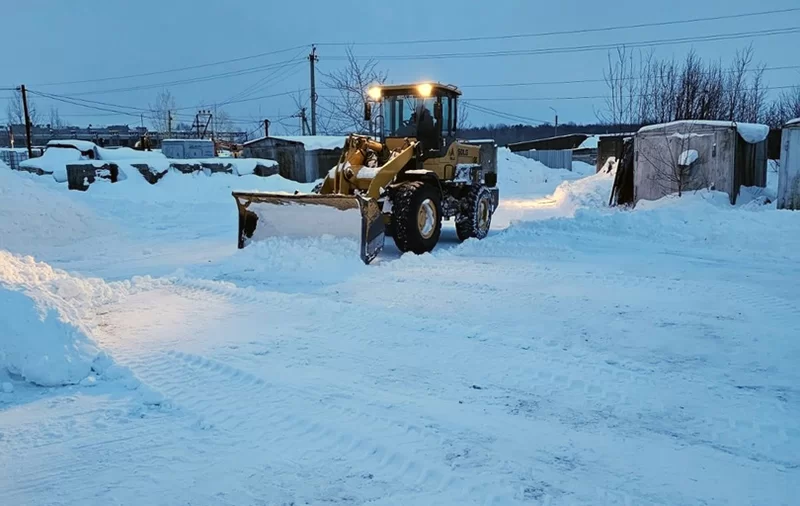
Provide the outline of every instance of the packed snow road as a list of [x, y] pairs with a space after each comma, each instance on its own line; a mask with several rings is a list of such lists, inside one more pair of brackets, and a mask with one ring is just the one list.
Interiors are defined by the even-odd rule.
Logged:
[[[633, 212], [605, 209], [612, 175], [602, 174], [558, 184], [579, 174], [552, 171], [505, 153], [497, 227], [487, 239], [458, 244], [451, 230], [433, 255], [400, 255], [391, 250], [365, 267], [344, 241], [268, 241], [237, 252], [231, 187], [275, 187], [275, 179], [168, 177], [154, 188], [126, 182], [73, 193], [34, 177], [1, 171], [0, 285], [57, 307], [75, 349], [69, 379], [84, 359], [86, 378], [46, 389], [24, 378], [58, 363], [58, 348], [43, 362], [23, 353], [8, 355], [0, 399], [0, 504], [313, 504], [790, 505], [800, 491], [800, 411], [798, 257], [800, 216], [755, 202], [733, 208], [717, 193], [705, 193], [645, 204]], [[19, 204], [22, 200], [48, 206], [42, 213]], [[19, 350], [0, 335], [0, 351]]]

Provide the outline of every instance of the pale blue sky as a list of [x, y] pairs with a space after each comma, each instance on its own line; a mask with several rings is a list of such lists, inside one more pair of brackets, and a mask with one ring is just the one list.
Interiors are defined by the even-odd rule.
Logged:
[[[160, 89], [154, 88], [113, 93], [94, 93], [112, 89], [138, 87], [267, 65], [307, 54], [303, 49], [218, 66], [131, 79], [53, 86], [44, 84], [153, 72], [246, 56], [315, 42], [320, 44], [318, 69], [323, 72], [341, 65], [342, 46], [325, 46], [325, 42], [380, 42], [396, 40], [486, 36], [557, 31], [705, 17], [797, 7], [796, 0], [679, 0], [665, 1], [619, 0], [615, 3], [592, 0], [535, 1], [432, 1], [372, 2], [340, 0], [280, 2], [266, 1], [139, 0], [135, 2], [88, 0], [27, 0], [3, 9], [2, 31], [5, 49], [11, 51], [0, 68], [0, 86], [27, 84], [30, 89], [57, 94], [87, 93], [79, 98], [135, 107], [146, 107]], [[381, 61], [393, 82], [431, 79], [460, 85], [467, 99], [546, 98], [540, 101], [478, 101], [480, 105], [530, 118], [549, 120], [557, 108], [561, 123], [595, 121], [594, 110], [604, 105], [602, 100], [565, 100], [560, 97], [606, 95], [604, 83], [586, 83], [503, 88], [469, 87], [476, 84], [601, 79], [607, 56], [604, 50], [569, 54], [508, 56], [491, 58]], [[800, 11], [786, 14], [663, 27], [516, 39], [400, 46], [358, 45], [357, 55], [403, 55], [520, 50], [638, 41], [800, 26]], [[177, 98], [179, 108], [224, 101], [279, 71], [275, 84], [253, 88], [251, 98], [308, 87], [308, 62], [296, 66], [189, 84], [167, 86]], [[753, 42], [757, 59], [771, 66], [800, 65], [800, 35], [796, 34], [716, 42], [698, 42], [657, 48], [657, 55], [681, 57], [693, 46], [703, 57], [729, 59], [737, 49]], [[236, 120], [275, 118], [295, 113], [293, 99], [287, 96], [228, 105], [226, 109]], [[75, 124], [139, 123], [135, 117], [115, 116], [67, 104], [58, 104], [62, 116]], [[774, 87], [800, 83], [800, 70], [767, 71], [766, 82]], [[472, 123], [508, 121], [472, 112]], [[41, 110], [50, 107], [47, 101], [36, 97]]]

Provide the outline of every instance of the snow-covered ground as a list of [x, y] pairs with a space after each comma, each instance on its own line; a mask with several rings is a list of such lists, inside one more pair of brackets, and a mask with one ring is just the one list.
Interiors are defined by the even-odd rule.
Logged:
[[800, 491], [800, 296], [795, 288], [800, 271], [800, 215], [763, 203], [775, 188], [749, 192], [735, 208], [719, 193], [703, 192], [642, 204], [633, 211], [606, 208], [614, 175], [579, 166], [572, 171], [553, 170], [500, 150], [501, 205], [488, 238], [459, 244], [450, 224], [432, 255], [400, 255], [391, 246], [369, 267], [362, 264], [346, 239], [265, 241], [237, 251], [234, 189], [308, 190], [312, 187], [273, 177], [169, 174], [154, 187], [137, 178], [93, 184], [87, 192], [69, 192], [51, 178], [0, 170], [0, 504], [299, 505], [303, 504], [496, 505], [791, 505]]

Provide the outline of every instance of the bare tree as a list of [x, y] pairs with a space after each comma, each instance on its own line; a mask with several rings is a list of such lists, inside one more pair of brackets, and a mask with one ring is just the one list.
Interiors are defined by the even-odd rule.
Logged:
[[322, 73], [324, 86], [334, 90], [335, 96], [330, 98], [326, 98], [322, 110], [327, 112], [330, 117], [327, 131], [339, 133], [346, 132], [369, 132], [371, 127], [370, 122], [364, 121], [363, 112], [369, 86], [385, 83], [388, 74], [384, 71], [378, 69], [378, 62], [372, 59], [361, 64], [353, 52], [352, 47], [346, 49], [347, 61], [345, 67], [329, 73]]
[[55, 106], [51, 106], [49, 113], [49, 121], [50, 127], [55, 129], [62, 128], [66, 126], [66, 124], [60, 117], [59, 109]]
[[[8, 124], [25, 124], [25, 120], [24, 109], [21, 90], [16, 89], [12, 97], [9, 98], [6, 109], [7, 120]], [[29, 94], [27, 98], [29, 117], [32, 125], [38, 125], [40, 117], [34, 101]]]
[[781, 93], [766, 109], [764, 115], [764, 122], [774, 128], [780, 128], [788, 121], [793, 119], [800, 118], [800, 85]]
[[754, 66], [752, 46], [738, 52], [729, 68], [724, 68], [721, 62], [704, 62], [694, 51], [690, 51], [682, 62], [671, 60], [656, 60], [652, 52], [639, 54], [637, 59], [623, 48], [608, 54], [608, 67], [604, 75], [610, 94], [606, 102], [606, 110], [598, 114], [598, 119], [607, 124], [647, 124], [689, 119], [707, 119], [755, 122], [764, 116], [766, 89], [763, 83], [764, 65]]
[[457, 122], [456, 129], [460, 132], [470, 127], [469, 118], [469, 111], [465, 103], [459, 101], [457, 108]]
[[149, 104], [149, 109], [151, 114], [150, 119], [155, 130], [159, 132], [166, 132], [170, 129], [169, 120], [170, 113], [177, 108], [175, 99], [169, 90], [165, 89], [158, 93], [154, 104]]

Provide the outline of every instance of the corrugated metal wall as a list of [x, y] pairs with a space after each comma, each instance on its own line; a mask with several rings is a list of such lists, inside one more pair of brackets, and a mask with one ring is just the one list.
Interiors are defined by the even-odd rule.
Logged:
[[27, 151], [23, 151], [16, 149], [0, 149], [0, 159], [13, 170], [19, 170], [19, 162], [29, 159]]
[[550, 168], [572, 170], [572, 150], [531, 150], [527, 151], [522, 151], [515, 153], [515, 154], [538, 161]]

